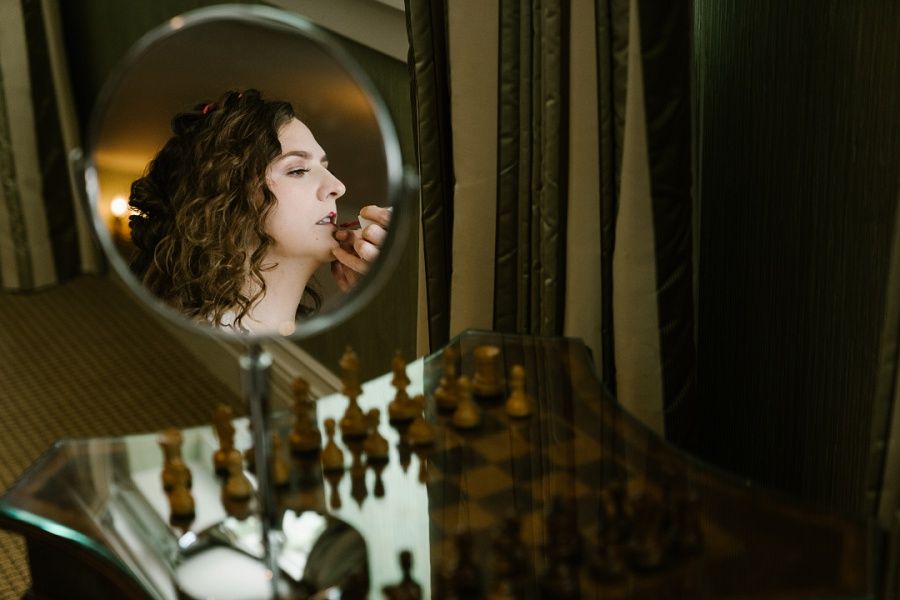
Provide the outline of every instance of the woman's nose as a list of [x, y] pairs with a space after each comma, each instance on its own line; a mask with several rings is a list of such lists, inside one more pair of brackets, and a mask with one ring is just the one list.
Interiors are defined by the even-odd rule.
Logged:
[[326, 179], [322, 188], [324, 199], [331, 200], [336, 200], [344, 195], [346, 191], [346, 187], [339, 179], [329, 172], [327, 172]]

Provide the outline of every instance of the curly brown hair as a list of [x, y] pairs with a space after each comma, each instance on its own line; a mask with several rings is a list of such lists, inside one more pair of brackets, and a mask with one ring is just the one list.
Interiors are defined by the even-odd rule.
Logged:
[[[215, 102], [197, 104], [193, 110], [176, 115], [171, 124], [173, 135], [149, 164], [144, 175], [131, 185], [130, 204], [136, 213], [129, 218], [132, 238], [136, 251], [130, 267], [150, 291], [187, 316], [221, 326], [226, 313], [233, 312], [236, 328], [267, 289], [262, 273], [273, 266], [262, 263], [273, 240], [265, 231], [266, 220], [277, 200], [266, 184], [267, 167], [281, 152], [278, 130], [296, 117], [291, 103], [265, 100], [256, 90], [228, 91]], [[318, 310], [322, 298], [308, 286], [305, 295], [313, 304], [298, 307], [299, 316]], [[248, 276], [254, 285], [247, 287]], [[246, 289], [255, 290], [249, 297]]]

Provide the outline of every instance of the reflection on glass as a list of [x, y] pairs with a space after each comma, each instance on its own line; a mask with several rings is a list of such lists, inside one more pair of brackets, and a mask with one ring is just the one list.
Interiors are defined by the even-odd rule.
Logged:
[[[135, 248], [130, 267], [151, 292], [193, 320], [244, 333], [292, 333], [297, 318], [312, 315], [321, 308], [324, 299], [311, 283], [315, 272], [328, 264], [337, 289], [348, 292], [378, 257], [391, 219], [390, 209], [368, 205], [346, 221], [338, 216], [346, 187], [329, 169], [328, 157], [309, 127], [298, 118], [289, 102], [265, 99], [257, 90], [229, 91], [215, 101], [197, 104], [193, 110], [176, 115], [172, 122], [172, 135], [131, 188], [131, 238]], [[360, 229], [360, 220], [370, 224]]]

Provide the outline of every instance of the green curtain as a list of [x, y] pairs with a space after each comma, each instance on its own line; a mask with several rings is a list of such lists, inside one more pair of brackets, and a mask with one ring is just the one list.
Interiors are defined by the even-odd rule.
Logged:
[[452, 268], [453, 192], [454, 188], [447, 46], [447, 12], [446, 0], [405, 0], [408, 35], [410, 42], [409, 61], [412, 102], [415, 125], [415, 143], [420, 182], [422, 241], [424, 252], [429, 341], [432, 350], [442, 347], [449, 341], [450, 325], [450, 279]]
[[530, 3], [513, 0], [503, 0], [500, 5], [499, 64], [497, 222], [495, 260], [494, 327], [500, 331], [560, 336], [563, 328], [566, 212], [567, 203], [566, 176], [568, 141], [568, 13], [566, 3], [559, 0], [535, 0]]

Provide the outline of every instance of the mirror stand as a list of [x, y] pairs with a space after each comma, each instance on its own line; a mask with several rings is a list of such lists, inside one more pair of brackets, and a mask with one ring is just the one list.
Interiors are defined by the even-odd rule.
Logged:
[[251, 343], [248, 347], [246, 353], [240, 357], [241, 379], [245, 398], [249, 406], [254, 452], [254, 464], [257, 483], [258, 505], [260, 513], [261, 533], [264, 561], [271, 575], [272, 597], [277, 599], [279, 588], [279, 575], [278, 558], [280, 546], [274, 490], [271, 479], [272, 436], [271, 409], [267, 388], [267, 376], [272, 363], [271, 355], [264, 351], [258, 343]]

